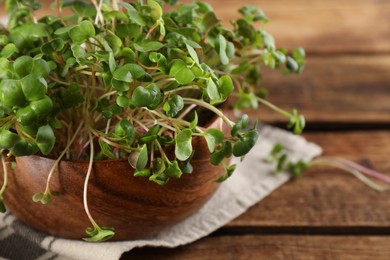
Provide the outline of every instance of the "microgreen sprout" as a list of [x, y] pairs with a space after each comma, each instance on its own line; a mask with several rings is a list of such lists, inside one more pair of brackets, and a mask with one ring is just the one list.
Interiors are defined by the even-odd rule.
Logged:
[[[276, 172], [286, 172], [290, 173], [293, 177], [300, 177], [306, 169], [310, 168], [314, 166], [329, 166], [338, 168], [343, 170], [346, 172], [351, 174], [361, 181], [366, 185], [375, 190], [380, 191], [384, 191], [389, 189], [390, 181], [390, 177], [378, 172], [358, 164], [346, 159], [338, 157], [324, 156], [319, 157], [307, 162], [301, 160], [295, 161], [290, 160], [287, 153], [282, 145], [278, 143], [273, 148], [268, 156], [265, 161], [269, 163], [273, 163], [277, 166], [275, 168]], [[370, 177], [385, 183], [385, 185], [379, 184], [373, 181], [369, 177]]]
[[[38, 18], [34, 12], [41, 7], [40, 0], [6, 0], [6, 10], [9, 18], [7, 28], [0, 27], [0, 149], [9, 156], [26, 156], [36, 154], [56, 159], [49, 173], [45, 190], [32, 196], [34, 201], [49, 205], [55, 192], [50, 190], [50, 181], [61, 160], [85, 160], [90, 162], [84, 185], [84, 207], [93, 227], [86, 230], [91, 237], [87, 241], [104, 241], [114, 234], [113, 229], [98, 227], [88, 208], [87, 197], [88, 182], [94, 160], [127, 159], [136, 176], [164, 186], [170, 179], [194, 172], [191, 161], [196, 152], [192, 142], [202, 137], [207, 143], [211, 165], [223, 165], [226, 171], [216, 182], [222, 182], [232, 175], [236, 166], [227, 166], [224, 161], [233, 155], [243, 158], [257, 142], [258, 134], [256, 126], [248, 130], [249, 117], [245, 115], [236, 121], [229, 118], [225, 111], [226, 103], [234, 104], [235, 109], [257, 108], [259, 104], [265, 105], [287, 117], [289, 124], [294, 133], [300, 133], [304, 127], [304, 118], [295, 109], [290, 113], [277, 107], [267, 100], [262, 84], [262, 68], [280, 69], [283, 73], [300, 73], [305, 66], [305, 51], [300, 48], [289, 50], [277, 48], [273, 37], [266, 31], [264, 25], [270, 21], [260, 9], [253, 7], [245, 7], [239, 10], [241, 17], [231, 22], [232, 29], [224, 27], [209, 4], [200, 2], [181, 4], [174, 0], [159, 1], [153, 0], [128, 2], [95, 0], [88, 1], [70, 0], [65, 1], [55, 0], [52, 5], [57, 15], [50, 15]], [[206, 128], [207, 121], [217, 117], [221, 118], [224, 125], [231, 128], [230, 134], [215, 128]], [[164, 2], [175, 5], [164, 13]], [[0, 195], [1, 204], [6, 181], [5, 177]], [[167, 154], [167, 150], [174, 151], [174, 155]]]

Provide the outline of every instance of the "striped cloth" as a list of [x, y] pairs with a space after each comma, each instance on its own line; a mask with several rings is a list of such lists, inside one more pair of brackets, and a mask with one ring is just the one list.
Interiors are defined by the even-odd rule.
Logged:
[[229, 222], [247, 210], [289, 179], [289, 174], [274, 174], [274, 166], [264, 162], [264, 158], [268, 155], [272, 148], [277, 143], [283, 144], [290, 158], [294, 161], [301, 159], [308, 161], [322, 153], [321, 148], [299, 136], [295, 136], [285, 131], [268, 126], [261, 126], [259, 141], [242, 162], [234, 158], [232, 163], [238, 163], [236, 171], [230, 179], [222, 184], [215, 194], [197, 213], [158, 235], [147, 239], [132, 241], [120, 242], [90, 243], [79, 241], [56, 238], [34, 231], [17, 220], [9, 213], [0, 215], [0, 258], [21, 260], [28, 259], [54, 259], [58, 260], [65, 259], [92, 259], [96, 260], [103, 259], [119, 259], [123, 253], [136, 247], [149, 246], [155, 246], [174, 247], [190, 243], [208, 235]]

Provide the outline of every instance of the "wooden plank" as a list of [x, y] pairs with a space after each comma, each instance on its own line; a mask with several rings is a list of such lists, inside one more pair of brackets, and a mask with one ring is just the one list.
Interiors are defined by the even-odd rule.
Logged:
[[136, 249], [123, 255], [121, 259], [183, 259], [211, 259], [216, 260], [235, 259], [239, 260], [278, 259], [288, 260], [301, 259], [314, 259], [353, 260], [366, 260], [370, 259], [381, 260], [388, 260], [390, 257], [390, 237], [370, 236], [357, 237], [349, 236], [294, 236], [290, 235], [276, 236], [247, 235], [245, 236], [234, 236], [208, 237], [189, 245], [173, 249], [155, 248], [144, 248]]
[[[247, 0], [243, 1], [231, 0], [208, 0], [209, 3], [213, 5], [218, 15], [228, 24], [228, 20], [239, 17], [237, 10], [244, 5], [251, 5], [261, 7], [270, 18], [272, 22], [267, 26], [267, 30], [274, 34], [278, 44], [289, 48], [299, 46], [303, 46], [310, 52], [332, 52], [336, 53], [355, 52], [363, 53], [372, 52], [390, 52], [390, 28], [388, 25], [390, 21], [390, 1], [366, 0], [346, 0], [342, 1], [334, 0], [323, 1], [319, 0], [308, 1], [304, 0], [276, 0], [272, 1], [262, 0]], [[0, 8], [0, 16], [5, 14], [3, 8]], [[187, 0], [184, 2], [192, 2], [192, 0]], [[47, 11], [39, 13], [41, 14], [46, 13]], [[49, 3], [52, 1], [43, 1]]]
[[[355, 123], [390, 123], [390, 55], [377, 56], [373, 55], [346, 55], [348, 56], [309, 57], [305, 70], [301, 75], [293, 75], [283, 76], [281, 72], [269, 71], [265, 70], [263, 74], [264, 79], [263, 86], [270, 90], [269, 100], [279, 106], [288, 110], [294, 107], [304, 114], [308, 122], [332, 122]], [[268, 122], [287, 120], [280, 115], [264, 108], [250, 113]]]
[[[390, 190], [382, 193], [372, 190], [345, 172], [332, 168], [317, 168], [307, 171], [302, 178], [290, 181], [228, 225], [229, 228], [248, 227], [251, 232], [276, 232], [286, 230], [293, 232], [300, 232], [305, 230], [313, 230], [317, 233], [323, 232], [349, 232], [353, 233], [364, 232], [384, 232], [390, 233]], [[390, 163], [389, 159], [390, 149], [390, 131], [373, 131], [371, 132], [352, 132], [310, 133], [304, 135], [307, 139], [316, 143], [323, 147], [325, 155], [340, 156], [350, 159], [390, 175]]]

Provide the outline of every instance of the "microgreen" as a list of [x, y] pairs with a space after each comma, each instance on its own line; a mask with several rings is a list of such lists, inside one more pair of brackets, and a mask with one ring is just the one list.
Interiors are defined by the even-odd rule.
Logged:
[[[87, 241], [103, 241], [110, 238], [114, 233], [113, 229], [97, 226], [88, 209], [86, 191], [93, 160], [102, 159], [127, 159], [130, 167], [134, 168], [134, 174], [164, 186], [171, 178], [180, 178], [182, 174], [196, 172], [191, 162], [194, 153], [193, 143], [202, 138], [206, 141], [209, 151], [210, 163], [214, 165], [224, 164], [225, 174], [215, 181], [220, 182], [231, 176], [236, 166], [225, 166], [225, 159], [235, 156], [244, 157], [256, 143], [258, 136], [256, 126], [248, 130], [249, 118], [246, 114], [235, 122], [225, 115], [226, 103], [234, 103], [235, 109], [257, 108], [260, 103], [285, 115], [294, 133], [300, 133], [304, 126], [304, 118], [295, 109], [290, 113], [275, 106], [266, 100], [262, 86], [262, 68], [278, 69], [287, 73], [300, 73], [305, 66], [305, 52], [301, 47], [289, 51], [277, 47], [275, 39], [263, 27], [270, 20], [260, 9], [250, 6], [240, 8], [241, 17], [231, 22], [232, 29], [224, 27], [209, 4], [200, 2], [176, 5], [176, 0], [158, 1], [154, 0], [126, 2], [102, 1], [100, 6], [96, 1], [56, 1], [57, 14], [38, 18], [34, 12], [40, 8], [40, 1], [31, 0], [6, 1], [6, 10], [9, 16], [7, 28], [0, 28], [0, 148], [2, 156], [20, 156], [36, 154], [57, 158], [49, 174], [45, 190], [34, 195], [33, 200], [45, 204], [51, 203], [50, 179], [60, 160], [65, 156], [70, 160], [90, 160], [90, 165], [84, 188], [84, 207], [93, 227], [86, 230], [90, 237]], [[206, 122], [213, 118], [208, 112], [216, 113], [232, 131], [226, 133], [216, 128], [205, 128]], [[3, 210], [4, 185], [0, 194], [0, 210]], [[164, 12], [164, 2], [174, 5], [170, 11]], [[167, 151], [174, 151], [174, 155], [166, 154]], [[264, 23], [258, 28], [259, 21]]]

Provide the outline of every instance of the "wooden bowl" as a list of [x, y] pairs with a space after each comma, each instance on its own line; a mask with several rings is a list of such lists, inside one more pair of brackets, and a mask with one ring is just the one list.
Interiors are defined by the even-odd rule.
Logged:
[[[210, 164], [208, 146], [202, 137], [192, 142], [195, 152], [192, 163], [194, 170], [192, 174], [183, 174], [180, 180], [171, 178], [166, 185], [161, 186], [149, 181], [145, 178], [133, 176], [133, 170], [129, 165], [127, 160], [99, 161], [94, 162], [93, 169], [89, 182], [88, 191], [88, 204], [92, 215], [100, 226], [113, 227], [117, 230], [113, 240], [133, 240], [151, 236], [177, 223], [197, 211], [210, 197], [219, 185], [212, 181], [222, 175], [224, 171], [222, 165], [217, 167]], [[55, 160], [36, 156], [16, 157], [16, 167], [13, 171], [9, 169], [9, 182], [5, 195], [5, 200], [7, 207], [16, 217], [30, 226], [38, 230], [54, 236], [71, 239], [80, 239], [86, 236], [85, 229], [91, 225], [85, 213], [83, 205], [83, 186], [89, 162], [79, 161], [62, 161], [53, 176], [50, 186], [52, 191], [59, 192], [60, 196], [53, 196], [53, 202], [47, 206], [32, 201], [33, 194], [44, 191], [48, 174]], [[220, 119], [216, 119], [209, 127], [220, 128], [221, 123]]]

